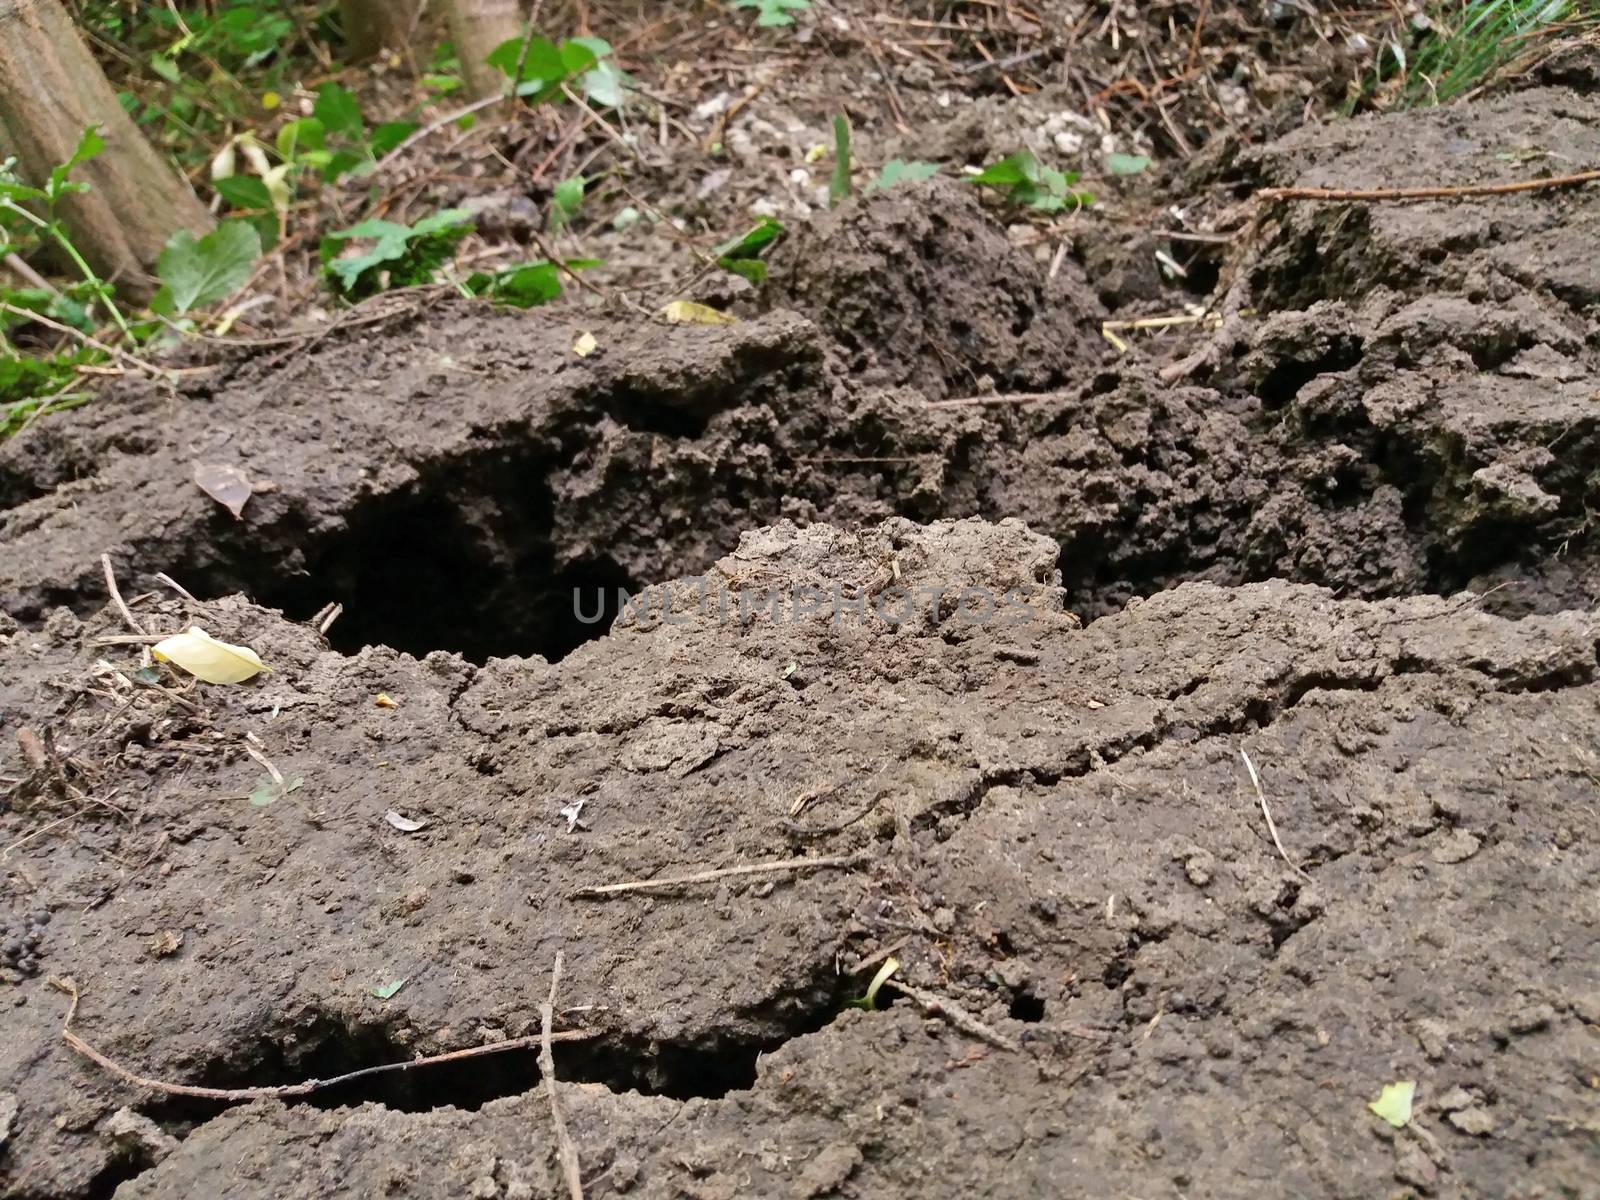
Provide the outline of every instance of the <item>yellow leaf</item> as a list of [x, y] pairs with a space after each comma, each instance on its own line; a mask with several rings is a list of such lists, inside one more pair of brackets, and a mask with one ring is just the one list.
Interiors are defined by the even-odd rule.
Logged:
[[1368, 1105], [1370, 1110], [1395, 1128], [1402, 1128], [1410, 1122], [1412, 1114], [1412, 1104], [1416, 1086], [1415, 1081], [1399, 1081], [1384, 1086], [1379, 1098]]
[[583, 332], [575, 341], [572, 348], [572, 352], [579, 357], [587, 357], [598, 348], [598, 341], [591, 332]]
[[233, 684], [249, 679], [262, 671], [270, 670], [253, 650], [218, 641], [197, 627], [191, 627], [187, 632], [167, 638], [154, 646], [152, 652], [157, 659], [169, 662], [206, 683]]
[[275, 91], [266, 91], [262, 97], [262, 104], [263, 108], [270, 110], [278, 108], [281, 103], [281, 97], [279, 93]]
[[280, 215], [286, 214], [291, 200], [288, 176], [292, 165], [285, 163], [271, 168], [262, 174], [262, 181], [272, 199], [275, 208]]
[[686, 323], [708, 325], [732, 324], [737, 322], [737, 317], [691, 301], [678, 300], [668, 303], [661, 311], [662, 316], [671, 323]]
[[210, 177], [213, 182], [232, 177], [235, 173], [237, 165], [237, 148], [235, 140], [229, 140], [213, 158], [210, 167]]

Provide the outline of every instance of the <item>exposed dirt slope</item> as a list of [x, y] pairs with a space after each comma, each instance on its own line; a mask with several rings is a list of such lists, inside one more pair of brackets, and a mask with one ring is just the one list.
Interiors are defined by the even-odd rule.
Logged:
[[[593, 1035], [557, 1047], [565, 1101], [592, 1195], [1389, 1195], [1593, 1196], [1600, 964], [1596, 558], [1600, 369], [1592, 192], [1400, 206], [1298, 207], [1264, 219], [1224, 297], [1225, 324], [1161, 363], [1110, 351], [1082, 268], [1019, 250], [966, 188], [939, 182], [843, 209], [793, 241], [739, 325], [711, 328], [386, 301], [324, 338], [215, 361], [174, 396], [133, 386], [0, 448], [0, 776], [24, 778], [0, 819], [8, 937], [48, 910], [30, 973], [7, 967], [0, 1103], [7, 1196], [121, 1196], [556, 1195], [547, 1107], [529, 1051], [374, 1077], [294, 1107], [173, 1100], [118, 1080], [62, 1045], [60, 975], [84, 989], [76, 1027], [91, 1044], [146, 1075], [221, 1086], [285, 1083], [531, 1033], [555, 952], [567, 956], [560, 1027]], [[1499, 179], [1600, 165], [1600, 103], [1549, 88], [1459, 110], [1306, 130], [1195, 187]], [[260, 651], [275, 671], [245, 686], [174, 694], [138, 668], [100, 574], [105, 552], [146, 629], [205, 628]], [[712, 602], [680, 582], [670, 612], [626, 612], [606, 636], [573, 613], [571, 593], [705, 573]], [[579, 899], [580, 887], [806, 856], [845, 862], [653, 893]], [[873, 1013], [847, 1007], [891, 948], [903, 982], [960, 1008], [953, 1022], [903, 1000]], [[240, 465], [259, 487], [237, 523], [193, 485], [195, 462]], [[1397, 1133], [1365, 1110], [1384, 1083], [1418, 1080], [1418, 1120]], [[304, 620], [330, 600], [346, 605], [326, 643]], [[252, 805], [264, 765], [300, 786]], [[11, 752], [18, 727], [49, 736], [30, 760]], [[158, 571], [203, 597], [179, 601]], [[570, 354], [585, 329], [601, 353]]]

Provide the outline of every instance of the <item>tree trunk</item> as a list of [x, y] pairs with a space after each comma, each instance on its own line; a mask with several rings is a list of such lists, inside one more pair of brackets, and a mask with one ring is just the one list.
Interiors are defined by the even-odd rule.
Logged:
[[73, 26], [59, 0], [0, 0], [0, 121], [26, 181], [37, 184], [71, 156], [86, 126], [98, 125], [106, 145], [101, 155], [74, 169], [72, 179], [90, 184], [90, 190], [65, 197], [57, 207], [77, 248], [93, 268], [131, 298], [146, 299], [155, 288], [150, 271], [171, 234], [183, 228], [201, 235], [213, 226], [212, 218], [185, 181], [141, 135]]
[[385, 50], [398, 52], [410, 49], [416, 36], [421, 8], [419, 0], [341, 0], [340, 6], [346, 46], [351, 58], [356, 60], [373, 58]]
[[459, 58], [470, 98], [483, 99], [496, 94], [506, 86], [507, 76], [498, 69], [485, 63], [488, 55], [504, 42], [525, 35], [519, 0], [446, 0], [450, 34]]

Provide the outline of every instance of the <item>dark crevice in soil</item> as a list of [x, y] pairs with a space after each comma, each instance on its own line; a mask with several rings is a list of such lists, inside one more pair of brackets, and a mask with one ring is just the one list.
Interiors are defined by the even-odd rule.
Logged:
[[128, 1153], [120, 1153], [111, 1158], [89, 1183], [83, 1194], [86, 1200], [111, 1200], [121, 1186], [153, 1168], [156, 1164], [141, 1160]]
[[[821, 968], [814, 979], [767, 1004], [764, 1010], [687, 1043], [662, 1043], [640, 1034], [609, 1032], [588, 1041], [560, 1042], [555, 1049], [559, 1077], [566, 1082], [600, 1084], [615, 1092], [630, 1091], [679, 1099], [715, 1099], [755, 1086], [758, 1060], [792, 1039], [822, 1030], [839, 1016], [851, 999], [847, 980]], [[415, 1053], [389, 1026], [352, 1026], [324, 1013], [290, 1031], [276, 1031], [239, 1048], [224, 1062], [214, 1062], [196, 1075], [200, 1086], [224, 1088], [274, 1087], [336, 1077], [404, 1061]], [[538, 1049], [532, 1046], [405, 1070], [379, 1071], [301, 1096], [284, 1097], [283, 1101], [327, 1110], [373, 1102], [399, 1112], [425, 1112], [448, 1107], [475, 1112], [491, 1101], [523, 1094], [539, 1084]], [[176, 1096], [146, 1107], [144, 1112], [168, 1129], [181, 1134], [235, 1102]], [[116, 1174], [117, 1184], [132, 1175]]]

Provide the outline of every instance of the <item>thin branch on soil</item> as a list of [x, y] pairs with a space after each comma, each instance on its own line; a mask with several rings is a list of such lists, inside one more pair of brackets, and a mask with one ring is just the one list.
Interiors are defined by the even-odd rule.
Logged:
[[105, 580], [111, 600], [130, 629], [136, 634], [144, 636], [147, 632], [140, 622], [134, 617], [124, 601], [117, 584], [109, 554], [102, 554], [101, 559]]
[[1010, 1039], [992, 1029], [951, 1001], [889, 977], [882, 986], [902, 993], [920, 1005], [926, 1014], [941, 1017], [959, 1030], [1000, 1049], [1015, 1053], [1020, 1051], [1020, 1047]]
[[800, 858], [762, 864], [750, 864], [708, 871], [686, 876], [671, 877], [662, 879], [645, 879], [613, 884], [585, 886], [570, 893], [570, 898], [592, 898], [650, 889], [691, 885], [729, 878], [763, 874], [828, 869], [845, 869], [862, 864], [870, 856], [858, 854], [842, 856]]
[[60, 295], [59, 290], [30, 266], [25, 260], [13, 253], [9, 253], [4, 256], [4, 265], [28, 285], [48, 292], [56, 296]]
[[1248, 753], [1241, 747], [1240, 752], [1255, 790], [1267, 825], [1275, 845], [1284, 862], [1297, 874], [1309, 882], [1311, 877], [1290, 858], [1282, 843], [1270, 812], [1256, 768]]
[[1580, 173], [1511, 183], [1413, 188], [1372, 189], [1271, 188], [1258, 191], [1254, 198], [1263, 200], [1348, 201], [1397, 201], [1502, 195], [1573, 186], [1600, 181], [1600, 169]]
[[155, 578], [176, 592], [183, 598], [191, 602], [198, 604], [203, 602], [193, 595], [185, 588], [165, 573], [156, 573]]
[[109, 357], [127, 362], [156, 379], [170, 379], [172, 373], [156, 366], [139, 357], [97, 339], [71, 326], [54, 320], [40, 313], [0, 301], [0, 311], [8, 313], [45, 326], [104, 353]]
[[543, 1031], [539, 1034], [388, 1064], [365, 1068], [326, 1079], [314, 1079], [295, 1084], [227, 1089], [172, 1083], [139, 1075], [95, 1049], [70, 1030], [80, 999], [73, 979], [51, 976], [49, 983], [70, 997], [70, 1006], [61, 1031], [61, 1039], [76, 1052], [129, 1083], [166, 1094], [225, 1101], [248, 1101], [306, 1096], [320, 1090], [383, 1073], [402, 1071], [508, 1051], [542, 1046], [547, 1037], [551, 1042], [587, 1040], [599, 1036], [600, 1030]]
[[374, 172], [383, 170], [417, 143], [437, 132], [456, 123], [464, 118], [493, 105], [507, 98], [504, 94], [497, 94], [479, 100], [448, 113], [414, 132], [401, 141], [397, 146], [375, 164]]
[[583, 1200], [580, 1166], [576, 1148], [567, 1129], [558, 1101], [551, 1028], [562, 966], [562, 953], [557, 951], [552, 969], [548, 999], [541, 1006], [541, 1047], [539, 1055], [539, 1067], [545, 1083], [558, 1150], [558, 1157], [570, 1200]]

